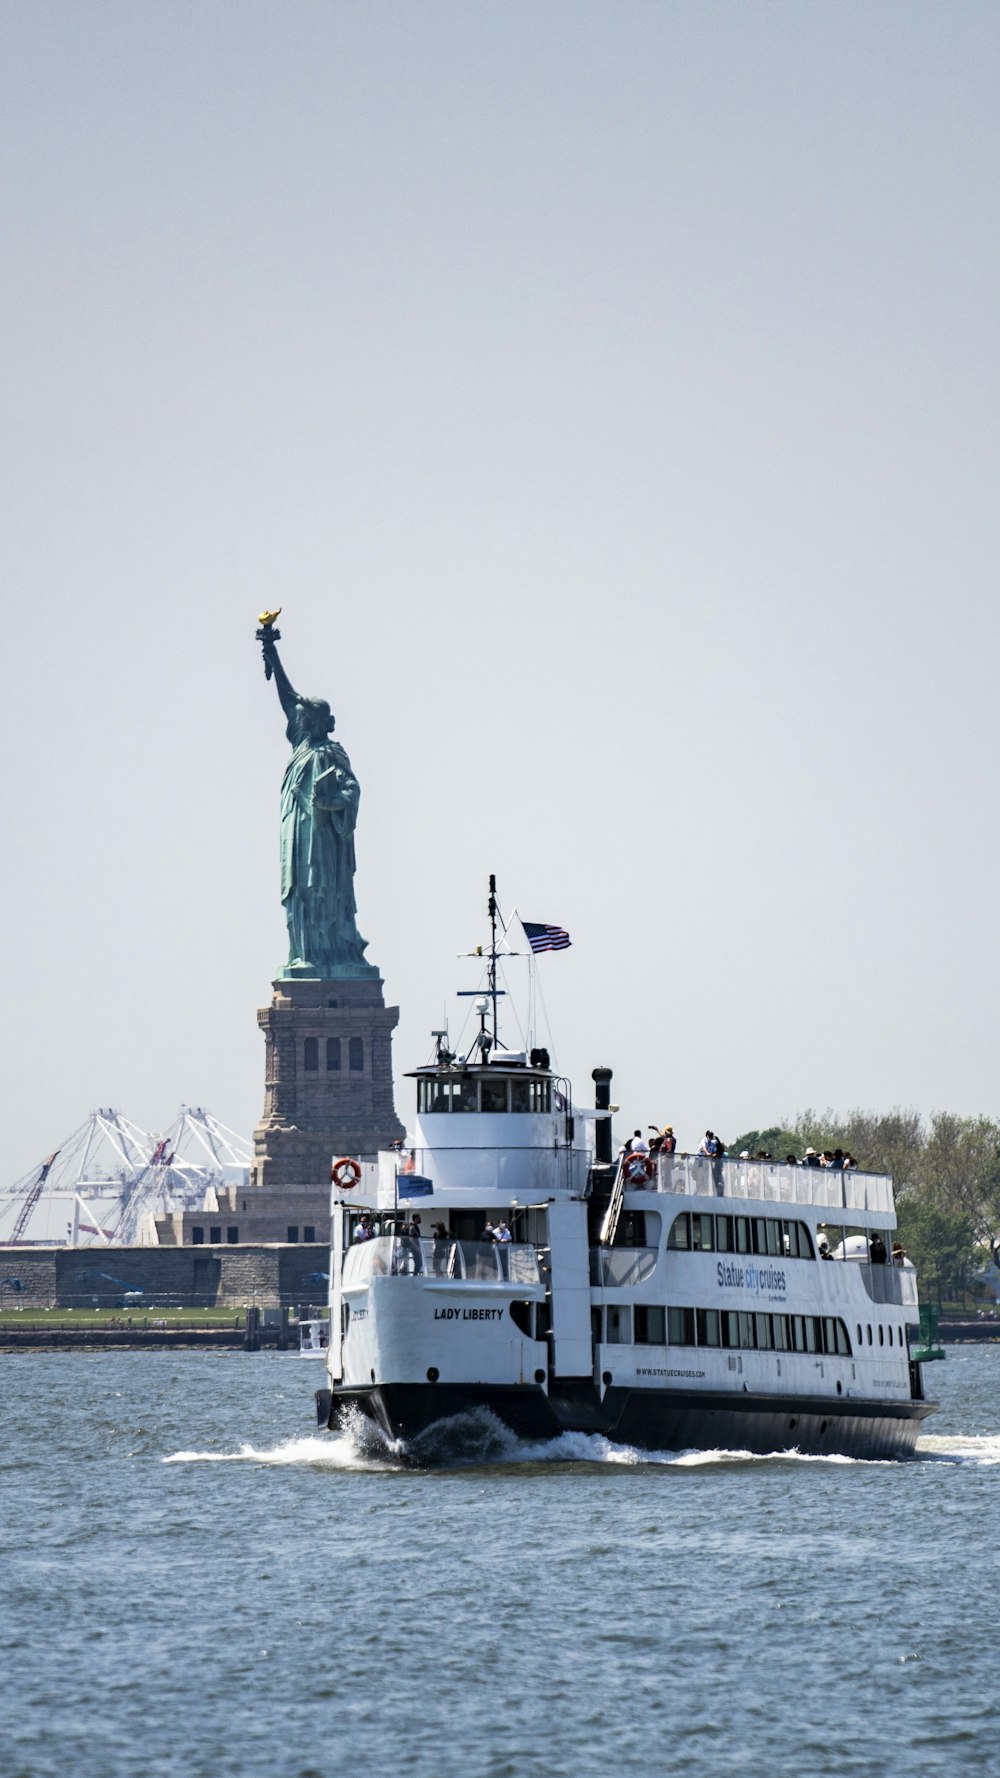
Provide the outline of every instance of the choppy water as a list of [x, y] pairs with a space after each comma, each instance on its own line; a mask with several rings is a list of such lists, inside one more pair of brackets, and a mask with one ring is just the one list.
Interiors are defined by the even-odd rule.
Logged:
[[414, 1470], [374, 1437], [313, 1435], [310, 1394], [323, 1375], [316, 1363], [285, 1355], [201, 1354], [22, 1355], [2, 1357], [0, 1774], [10, 1778], [317, 1778], [321, 1775], [511, 1778], [676, 1773], [695, 1778], [740, 1774], [944, 1775], [1000, 1772], [995, 1615], [1000, 1479], [1000, 1347], [958, 1349], [927, 1373], [943, 1403], [915, 1461], [901, 1465], [737, 1454], [644, 1454], [579, 1434], [533, 1448], [482, 1417], [432, 1466]]

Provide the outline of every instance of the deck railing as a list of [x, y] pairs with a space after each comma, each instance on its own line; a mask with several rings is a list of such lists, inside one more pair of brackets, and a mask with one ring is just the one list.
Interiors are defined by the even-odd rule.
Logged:
[[379, 1236], [363, 1242], [355, 1242], [345, 1254], [342, 1283], [344, 1289], [366, 1285], [372, 1277], [424, 1277], [430, 1282], [449, 1283], [538, 1285], [540, 1278], [537, 1249], [530, 1244], [471, 1241], [394, 1236]]
[[892, 1178], [884, 1175], [759, 1161], [744, 1161], [694, 1156], [658, 1156], [653, 1159], [654, 1174], [647, 1189], [679, 1194], [759, 1200], [847, 1210], [893, 1212]]

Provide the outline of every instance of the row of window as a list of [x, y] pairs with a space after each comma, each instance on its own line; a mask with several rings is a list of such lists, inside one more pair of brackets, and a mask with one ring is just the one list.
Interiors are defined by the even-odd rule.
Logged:
[[477, 1077], [460, 1075], [448, 1078], [435, 1077], [418, 1079], [418, 1113], [470, 1112], [499, 1113], [548, 1113], [551, 1108], [551, 1080], [520, 1077]]
[[[193, 1225], [191, 1232], [193, 1246], [205, 1244], [205, 1225]], [[208, 1244], [222, 1244], [222, 1228], [218, 1225], [208, 1225]], [[226, 1244], [238, 1244], [238, 1225], [228, 1225], [226, 1229]], [[308, 1243], [315, 1242], [316, 1238], [315, 1226], [307, 1225], [302, 1228], [302, 1241]], [[291, 1244], [297, 1244], [299, 1240], [299, 1226], [290, 1224], [287, 1229], [287, 1241]]]
[[703, 1214], [683, 1212], [675, 1218], [668, 1235], [668, 1248], [681, 1250], [732, 1252], [765, 1256], [815, 1258], [810, 1231], [803, 1222], [777, 1218]]
[[766, 1350], [850, 1356], [852, 1351], [847, 1328], [839, 1318], [676, 1307], [637, 1305], [632, 1308], [609, 1306], [606, 1310], [606, 1342], [645, 1345], [695, 1346], [739, 1350]]
[[[347, 1042], [349, 1071], [362, 1072], [364, 1068], [364, 1045], [361, 1036], [352, 1036]], [[326, 1041], [326, 1071], [331, 1072], [340, 1072], [342, 1068], [342, 1039], [330, 1036]], [[309, 1037], [304, 1040], [304, 1069], [308, 1072], [318, 1072], [320, 1055], [318, 1038]]]

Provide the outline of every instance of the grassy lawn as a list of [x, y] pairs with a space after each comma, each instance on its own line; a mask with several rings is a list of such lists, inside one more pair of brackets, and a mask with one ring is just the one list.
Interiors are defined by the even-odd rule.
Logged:
[[66, 1308], [40, 1309], [36, 1307], [13, 1308], [5, 1304], [0, 1311], [0, 1327], [22, 1328], [35, 1327], [51, 1328], [63, 1326], [80, 1330], [127, 1326], [139, 1328], [160, 1324], [170, 1327], [242, 1328], [245, 1324], [245, 1310], [233, 1308], [182, 1308], [155, 1306], [144, 1308]]

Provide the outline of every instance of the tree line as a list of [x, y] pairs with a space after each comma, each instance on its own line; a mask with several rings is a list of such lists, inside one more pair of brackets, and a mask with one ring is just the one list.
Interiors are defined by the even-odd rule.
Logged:
[[728, 1147], [730, 1155], [747, 1148], [755, 1155], [762, 1150], [782, 1161], [789, 1152], [801, 1158], [807, 1146], [820, 1151], [839, 1147], [856, 1157], [861, 1170], [890, 1173], [894, 1179], [900, 1240], [917, 1267], [923, 1296], [940, 1300], [962, 1298], [1000, 1250], [1000, 1124], [983, 1116], [963, 1118], [949, 1112], [935, 1113], [926, 1120], [916, 1111], [897, 1108], [885, 1114], [855, 1110], [846, 1116], [807, 1109], [785, 1124], [747, 1132]]

